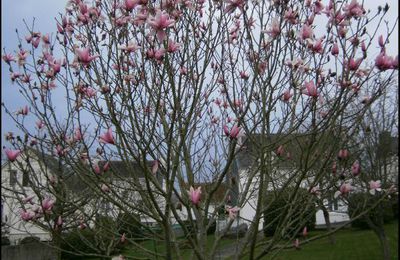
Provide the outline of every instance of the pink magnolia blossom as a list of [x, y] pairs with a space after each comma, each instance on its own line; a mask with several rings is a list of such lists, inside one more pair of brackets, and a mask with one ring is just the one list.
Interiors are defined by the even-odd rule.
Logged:
[[187, 75], [187, 68], [183, 66], [181, 66], [179, 70], [180, 74], [185, 75]]
[[28, 82], [32, 81], [31, 76], [30, 74], [26, 74], [26, 76], [25, 74], [21, 80], [21, 81], [25, 83], [30, 83]]
[[293, 244], [295, 245], [293, 246], [297, 249], [300, 249], [299, 244], [300, 246], [299, 239], [296, 239]]
[[345, 5], [343, 8], [343, 10], [345, 14], [348, 18], [354, 17], [358, 17], [362, 16], [365, 12], [364, 8], [356, 1], [358, 0], [352, 0], [350, 4]]
[[223, 130], [226, 136], [230, 137], [230, 139], [237, 139], [238, 137], [242, 137], [244, 135], [242, 131], [242, 128], [235, 124], [231, 129], [230, 132], [226, 125], [223, 126]]
[[366, 52], [367, 48], [364, 41], [362, 41], [361, 44], [361, 48], [362, 52]]
[[311, 194], [318, 196], [321, 194], [320, 188], [317, 186], [315, 186], [311, 188], [310, 191]]
[[318, 39], [319, 40], [314, 41], [311, 47], [311, 50], [315, 53], [317, 53], [322, 54], [323, 52], [323, 41], [325, 37], [322, 37]]
[[30, 142], [30, 146], [34, 146], [37, 145], [38, 142], [36, 138], [32, 138]]
[[385, 52], [381, 52], [376, 58], [375, 61], [375, 65], [380, 71], [384, 71], [389, 69], [393, 69], [398, 67], [398, 60], [395, 60], [391, 57], [386, 55]]
[[285, 90], [285, 91], [282, 95], [281, 100], [285, 102], [288, 102], [293, 95], [290, 91], [291, 90]]
[[305, 238], [308, 234], [308, 231], [306, 225], [303, 229], [302, 234]]
[[21, 66], [24, 64], [25, 64], [26, 58], [28, 57], [29, 53], [28, 51], [21, 49], [17, 55], [18, 64]]
[[336, 191], [334, 195], [334, 198], [336, 198], [341, 195], [342, 196], [346, 195], [347, 194], [351, 191], [352, 191], [354, 187], [349, 183], [344, 183], [340, 186], [339, 191]]
[[349, 154], [348, 150], [346, 149], [343, 149], [339, 150], [337, 157], [339, 157], [337, 158], [343, 160], [348, 158]]
[[100, 143], [109, 144], [115, 144], [115, 142], [111, 128], [109, 128], [107, 132], [102, 135], [100, 135], [99, 140], [100, 138]]
[[79, 141], [83, 139], [83, 135], [80, 128], [79, 127], [75, 129], [74, 134], [74, 139], [75, 141]]
[[352, 173], [354, 176], [358, 176], [360, 174], [360, 170], [361, 168], [359, 162], [357, 161], [359, 160], [355, 161], [352, 165], [351, 169]]
[[324, 9], [324, 5], [321, 2], [321, 0], [316, 0], [314, 3], [314, 14], [320, 14], [323, 9]]
[[158, 170], [159, 166], [159, 160], [154, 160], [153, 163], [152, 168], [151, 172], [152, 170], [152, 174], [156, 174]]
[[55, 74], [59, 72], [60, 72], [61, 68], [61, 60], [59, 61], [55, 60], [51, 62], [49, 62], [49, 66], [51, 67]]
[[271, 38], [276, 38], [280, 33], [281, 32], [279, 19], [278, 18], [274, 18], [269, 28], [268, 29], [263, 31], [264, 32], [268, 34]]
[[171, 53], [179, 51], [181, 44], [174, 41], [170, 39], [168, 39], [168, 42], [167, 51]]
[[335, 43], [332, 48], [331, 50], [331, 54], [335, 56], [337, 56], [339, 53], [339, 48], [337, 43]]
[[33, 38], [31, 42], [33, 47], [36, 49], [39, 45], [40, 43], [40, 39], [38, 36], [37, 38]]
[[139, 4], [140, 4], [141, 1], [139, 0], [125, 0], [123, 6], [123, 7], [125, 10], [130, 12], [131, 11]]
[[303, 40], [307, 39], [311, 39], [313, 36], [313, 30], [310, 25], [304, 24], [300, 32], [300, 38]]
[[86, 228], [86, 225], [82, 222], [81, 222], [78, 227], [81, 231], [82, 230]]
[[243, 0], [225, 0], [226, 6], [224, 12], [229, 14], [232, 13], [238, 8], [242, 11], [243, 11], [245, 5], [245, 1]]
[[247, 71], [240, 71], [239, 74], [242, 79], [247, 80], [249, 78], [249, 74], [247, 73], [245, 72]]
[[109, 161], [105, 163], [103, 167], [103, 171], [105, 172], [109, 170], [111, 166], [110, 162]]
[[56, 223], [57, 226], [61, 227], [63, 223], [63, 221], [61, 216], [59, 216]]
[[42, 36], [42, 41], [45, 43], [43, 44], [48, 44], [46, 45], [50, 44], [50, 39], [49, 34], [46, 34]]
[[313, 81], [308, 81], [310, 82], [305, 82], [305, 89], [303, 89], [303, 94], [307, 95], [311, 97], [315, 97], [314, 98], [318, 97], [318, 94], [317, 89]]
[[36, 125], [38, 129], [42, 129], [44, 126], [44, 122], [41, 120], [40, 120], [36, 122]]
[[337, 166], [336, 162], [333, 162], [332, 167], [332, 173], [335, 175], [337, 171]]
[[28, 210], [29, 211], [23, 210], [22, 210], [20, 214], [21, 219], [25, 221], [28, 221], [34, 219], [34, 218], [36, 214], [32, 211]]
[[24, 107], [17, 111], [17, 115], [21, 114], [22, 115], [24, 116], [28, 114], [29, 109], [28, 106], [24, 106]]
[[90, 64], [90, 62], [94, 60], [96, 58], [101, 57], [98, 55], [91, 56], [90, 54], [90, 50], [87, 46], [87, 48], [81, 49], [76, 49], [77, 59], [78, 57], [78, 62], [79, 62], [86, 66]]
[[14, 162], [21, 153], [21, 150], [15, 150], [5, 149], [5, 153], [7, 157], [7, 158], [10, 162]]
[[101, 175], [102, 174], [102, 170], [99, 165], [98, 162], [94, 162], [96, 163], [93, 163], [93, 170], [97, 175]]
[[26, 197], [22, 199], [22, 202], [25, 204], [29, 202], [32, 206], [34, 204], [33, 201], [32, 201], [35, 196], [33, 195]]
[[63, 147], [59, 144], [58, 144], [55, 149], [56, 149], [56, 151], [57, 155], [61, 157], [64, 156], [65, 156], [65, 155], [68, 150], [67, 148], [63, 149]]
[[119, 49], [127, 52], [136, 52], [139, 48], [140, 50], [140, 46], [135, 43], [129, 43], [129, 44], [124, 46], [120, 46]]
[[349, 28], [344, 26], [340, 26], [339, 29], [338, 34], [339, 32], [339, 36], [342, 38], [345, 38], [347, 33], [349, 29]]
[[352, 58], [350, 59], [349, 59], [348, 63], [348, 67], [350, 71], [356, 71], [360, 65], [363, 59], [361, 58], [360, 58], [356, 60]]
[[240, 208], [236, 206], [235, 207], [227, 206], [226, 207], [226, 211], [228, 212], [229, 216], [230, 219], [232, 220], [236, 218], [238, 213], [240, 210]]
[[143, 25], [146, 21], [148, 17], [148, 14], [147, 9], [143, 8], [141, 8], [140, 11], [137, 12], [135, 18], [133, 19], [133, 23], [138, 26]]
[[10, 54], [4, 54], [2, 57], [2, 58], [4, 61], [5, 62], [8, 64], [12, 63], [10, 62], [14, 62], [16, 61], [14, 57]]
[[51, 185], [53, 185], [57, 183], [57, 180], [55, 176], [53, 175], [52, 174], [49, 178], [49, 181]]
[[191, 186], [189, 191], [188, 192], [189, 198], [192, 203], [197, 206], [199, 203], [201, 199], [201, 186], [199, 186], [196, 190]]
[[28, 35], [27, 36], [26, 34], [25, 39], [28, 44], [30, 44], [32, 40], [32, 35], [30, 34]]
[[293, 24], [297, 24], [298, 23], [297, 16], [298, 18], [298, 14], [295, 12], [293, 12], [292, 8], [289, 8], [286, 12], [285, 10], [284, 19], [286, 19], [289, 23]]
[[375, 195], [376, 191], [380, 192], [382, 190], [381, 187], [381, 181], [379, 180], [375, 181], [371, 180], [369, 183], [370, 190], [369, 191], [370, 194]]
[[378, 39], [378, 42], [380, 47], [383, 48], [385, 44], [384, 43], [383, 35], [380, 35]]
[[163, 48], [165, 47], [162, 47], [154, 51], [154, 59], [159, 60], [157, 61], [161, 61], [163, 58], [166, 52], [167, 51]]
[[43, 212], [47, 212], [51, 211], [54, 205], [55, 201], [49, 198], [45, 198], [42, 202], [42, 206]]
[[19, 79], [22, 75], [21, 74], [17, 72], [12, 72], [10, 77], [12, 82], [13, 82], [17, 79]]
[[103, 192], [110, 192], [110, 188], [105, 184], [102, 184], [101, 189]]
[[175, 20], [170, 18], [168, 14], [165, 11], [157, 10], [156, 16], [152, 16], [148, 19], [148, 23], [153, 30], [155, 31], [157, 38], [159, 41], [163, 41], [166, 37], [166, 33], [164, 30], [170, 27], [173, 27], [175, 23]]
[[86, 87], [88, 88], [85, 88], [84, 92], [86, 96], [86, 97], [90, 99], [91, 98], [96, 97], [96, 95], [97, 91], [94, 89], [90, 87]]
[[126, 235], [127, 234], [123, 233], [120, 239], [121, 243], [124, 243], [126, 240]]
[[277, 149], [276, 151], [276, 155], [278, 156], [282, 156], [284, 153], [284, 148], [281, 144]]

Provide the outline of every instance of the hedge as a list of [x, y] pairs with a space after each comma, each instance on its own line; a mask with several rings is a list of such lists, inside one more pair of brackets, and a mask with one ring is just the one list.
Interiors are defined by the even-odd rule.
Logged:
[[[312, 195], [305, 189], [299, 188], [296, 196], [301, 196], [294, 200], [293, 198], [294, 188], [287, 188], [283, 190], [278, 190], [274, 192], [270, 192], [267, 194], [266, 209], [264, 212], [264, 236], [274, 236], [277, 229], [282, 231], [281, 238], [288, 239], [300, 233], [306, 225], [308, 230], [313, 230], [315, 227], [316, 215], [316, 207]], [[286, 228], [282, 229], [283, 222], [290, 223]], [[289, 213], [290, 214], [289, 221], [283, 221]], [[297, 203], [292, 203], [293, 200]]]

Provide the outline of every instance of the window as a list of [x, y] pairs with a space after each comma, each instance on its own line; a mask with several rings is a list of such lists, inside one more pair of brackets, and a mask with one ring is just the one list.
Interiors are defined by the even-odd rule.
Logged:
[[14, 186], [17, 182], [17, 171], [15, 170], [10, 170], [10, 186]]
[[334, 199], [333, 204], [333, 210], [337, 211], [338, 209], [338, 200], [336, 199]]
[[338, 200], [332, 197], [328, 200], [328, 209], [331, 211], [337, 211], [338, 209]]
[[28, 187], [30, 186], [29, 181], [29, 172], [27, 171], [23, 171], [23, 175], [22, 184], [23, 187]]

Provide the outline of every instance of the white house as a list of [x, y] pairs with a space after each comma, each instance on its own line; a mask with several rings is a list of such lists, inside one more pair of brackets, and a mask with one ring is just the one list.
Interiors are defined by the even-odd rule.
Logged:
[[[61, 175], [67, 191], [65, 200], [72, 211], [64, 221], [64, 225], [74, 225], [78, 227], [80, 219], [83, 215], [82, 210], [88, 216], [95, 218], [96, 214], [116, 217], [120, 211], [110, 203], [93, 193], [81, 179], [77, 178], [67, 166], [59, 165], [57, 158], [40, 152], [34, 149], [26, 149], [15, 162], [7, 162], [2, 165], [1, 170], [2, 189], [1, 200], [1, 211], [2, 229], [12, 244], [17, 244], [25, 237], [36, 237], [43, 241], [52, 240], [49, 232], [30, 221], [22, 221], [21, 216], [22, 211], [39, 213], [42, 211], [41, 202], [46, 198], [57, 201], [53, 194], [40, 194], [40, 200], [31, 185], [35, 185], [36, 190], [52, 190], [51, 182], [56, 182]], [[110, 171], [103, 174], [110, 188], [120, 194], [122, 199], [141, 208], [144, 204], [140, 197], [139, 189], [146, 189], [144, 174], [136, 163], [131, 162], [127, 164], [121, 161], [110, 161]], [[132, 212], [138, 214], [142, 223], [149, 226], [155, 226], [156, 222], [151, 216], [147, 216], [138, 212]], [[165, 199], [154, 192], [159, 207], [165, 207]], [[162, 175], [157, 172], [156, 177], [162, 189], [166, 190]], [[136, 185], [131, 185], [127, 191], [128, 182], [132, 183], [140, 182]], [[148, 161], [146, 166], [151, 167], [153, 162]], [[89, 220], [85, 223], [91, 226], [94, 223]], [[49, 221], [48, 225], [55, 225], [55, 221]], [[104, 166], [105, 162], [99, 162], [100, 167]], [[101, 181], [94, 185], [101, 186]], [[132, 187], [137, 188], [134, 192]], [[25, 209], [20, 208], [23, 204]], [[132, 179], [135, 173], [135, 180]], [[87, 174], [95, 174], [91, 172]]]
[[[242, 201], [240, 213], [240, 223], [251, 224], [256, 213], [258, 194], [260, 192], [259, 185], [260, 174], [259, 165], [259, 158], [256, 158], [258, 152], [253, 150], [255, 146], [245, 137], [237, 142], [244, 145], [237, 145], [237, 153], [230, 173], [227, 179], [230, 183], [233, 178], [236, 182], [230, 194], [236, 204]], [[271, 135], [270, 140], [259, 134], [252, 135], [254, 142], [261, 144], [261, 138], [264, 138], [265, 145], [271, 144], [271, 149], [276, 152], [271, 152], [271, 168], [268, 173], [269, 179], [266, 190], [271, 191], [279, 188], [293, 175], [293, 171], [296, 167], [296, 158], [288, 160], [288, 157], [296, 157], [296, 153], [302, 153], [296, 149], [301, 149], [298, 143], [293, 142], [286, 145], [289, 149], [286, 149], [282, 155], [278, 156], [276, 150], [276, 139], [281, 138], [276, 135]], [[331, 223], [342, 223], [349, 220], [346, 204], [339, 199], [332, 198], [329, 202], [327, 199], [324, 203], [329, 210], [329, 215]], [[316, 227], [325, 225], [325, 220], [321, 210], [316, 211]], [[310, 189], [309, 184], [313, 178], [312, 172], [300, 185], [301, 188]], [[259, 222], [258, 230], [262, 230], [264, 225], [262, 217]], [[246, 198], [243, 197], [247, 188], [248, 190]], [[302, 142], [301, 138], [296, 142]], [[290, 149], [291, 154], [287, 153]], [[249, 179], [252, 180], [250, 184]]]
[[[240, 220], [238, 224], [242, 223], [251, 224], [256, 213], [258, 192], [260, 192], [259, 185], [259, 158], [256, 158], [258, 152], [253, 150], [255, 145], [249, 141], [245, 136], [242, 139], [238, 140], [237, 151], [232, 167], [227, 179], [227, 183], [235, 182], [230, 194], [235, 204], [244, 201], [239, 212]], [[296, 160], [300, 160], [300, 158], [296, 158], [296, 154], [301, 154], [301, 142], [307, 141], [307, 137], [298, 136], [296, 142], [289, 141], [285, 146], [285, 150], [279, 159], [276, 150], [277, 144], [276, 140], [282, 137], [275, 135], [271, 135], [269, 141], [264, 135], [256, 134], [252, 136], [253, 142], [260, 144], [262, 137], [265, 145], [271, 144], [270, 150], [276, 151], [271, 153], [271, 162], [272, 168], [268, 174], [270, 178], [267, 190], [279, 189], [287, 180], [291, 176], [293, 176], [293, 171], [296, 167]], [[390, 182], [398, 184], [398, 138], [389, 136], [385, 138], [381, 137], [379, 146], [385, 146], [387, 151], [386, 162], [384, 166]], [[333, 193], [331, 198], [323, 200], [324, 206], [327, 208], [331, 225], [342, 224], [350, 220], [348, 213], [348, 206], [340, 197], [334, 198]], [[316, 213], [316, 228], [322, 228], [326, 227], [325, 219], [322, 210], [318, 209]], [[310, 189], [309, 183], [313, 181], [313, 174], [311, 169], [310, 173], [300, 185], [301, 188]], [[258, 230], [262, 230], [264, 218], [261, 218], [259, 223]], [[243, 197], [247, 188], [248, 190], [246, 198]], [[385, 149], [379, 148], [380, 152]], [[289, 150], [291, 154], [286, 154]], [[289, 161], [287, 157], [291, 157]], [[252, 179], [251, 183], [248, 181]]]

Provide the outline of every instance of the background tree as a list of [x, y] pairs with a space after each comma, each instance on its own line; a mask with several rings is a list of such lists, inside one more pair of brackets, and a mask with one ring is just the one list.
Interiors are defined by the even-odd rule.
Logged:
[[[398, 97], [395, 93], [398, 84], [394, 83], [392, 87], [388, 88], [380, 100], [374, 103], [366, 113], [360, 126], [360, 131], [356, 138], [357, 145], [360, 149], [358, 156], [361, 166], [361, 178], [365, 183], [365, 187], [371, 189], [371, 185], [377, 185], [377, 189], [369, 194], [360, 194], [350, 198], [350, 211], [351, 215], [356, 215], [370, 205], [383, 196], [379, 188], [384, 189], [392, 189], [392, 192], [396, 192], [396, 188], [398, 184]], [[398, 208], [398, 201], [391, 195], [381, 203], [377, 204], [375, 208], [358, 220], [356, 224], [361, 227], [366, 226], [372, 229], [379, 239], [382, 246], [384, 259], [390, 259], [390, 253], [388, 241], [383, 224], [396, 218], [396, 212]]]

